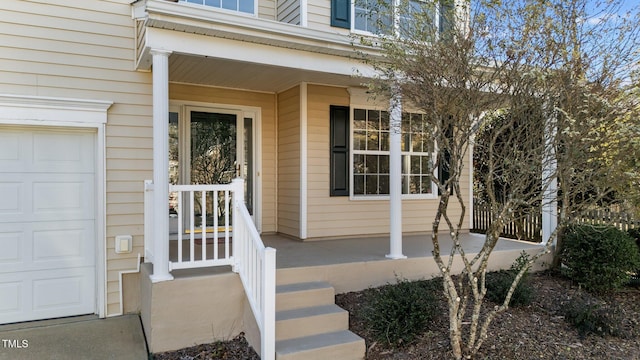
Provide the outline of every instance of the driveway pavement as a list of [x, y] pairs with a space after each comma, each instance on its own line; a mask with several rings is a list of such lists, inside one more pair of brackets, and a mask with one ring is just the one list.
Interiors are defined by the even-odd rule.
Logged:
[[85, 316], [62, 319], [50, 320], [0, 326], [0, 360], [29, 360], [33, 359], [52, 360], [78, 360], [82, 359], [101, 360], [105, 359], [132, 360], [147, 360], [148, 356], [145, 340], [139, 316], [135, 315], [126, 315], [105, 319], [99, 319], [94, 316]]

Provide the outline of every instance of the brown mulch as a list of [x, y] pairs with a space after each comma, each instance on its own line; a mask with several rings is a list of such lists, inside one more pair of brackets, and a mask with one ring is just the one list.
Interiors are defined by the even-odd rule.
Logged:
[[[548, 273], [533, 274], [531, 280], [535, 290], [535, 298], [531, 305], [509, 309], [495, 318], [489, 330], [489, 335], [475, 359], [640, 359], [640, 288], [628, 287], [616, 293], [598, 297], [588, 294], [564, 278]], [[360, 311], [366, 304], [366, 290], [336, 295], [336, 303], [350, 312], [350, 330], [365, 338], [367, 349], [367, 360], [392, 359], [450, 359], [451, 355], [448, 334], [447, 306], [443, 298], [439, 301], [438, 314], [418, 341], [400, 348], [392, 349], [375, 342], [370, 331], [359, 317]], [[599, 302], [617, 306], [622, 311], [621, 336], [581, 335], [567, 322], [562, 314], [569, 301], [575, 297], [591, 298]], [[235, 360], [260, 359], [241, 334], [232, 340], [153, 355], [153, 359], [166, 360], [231, 359]]]
[[[567, 279], [548, 273], [532, 274], [531, 280], [535, 291], [533, 304], [522, 307], [510, 308], [496, 317], [490, 326], [489, 335], [475, 358], [482, 359], [640, 359], [640, 288], [626, 288], [612, 295], [597, 298], [573, 285]], [[367, 347], [367, 359], [375, 360], [384, 359], [452, 359], [448, 334], [448, 312], [446, 303], [443, 296], [438, 306], [438, 314], [417, 342], [397, 349], [392, 349], [375, 342], [370, 331], [359, 317], [359, 310], [366, 306], [366, 292], [352, 292], [336, 296], [336, 303], [350, 312], [350, 329], [365, 338]], [[581, 336], [576, 329], [565, 320], [563, 309], [571, 299], [578, 296], [592, 298], [596, 301], [618, 306], [622, 313], [621, 333], [619, 337], [592, 335]]]

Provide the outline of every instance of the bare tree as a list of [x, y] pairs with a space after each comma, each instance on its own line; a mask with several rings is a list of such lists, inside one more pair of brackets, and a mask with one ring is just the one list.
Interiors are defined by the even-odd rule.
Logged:
[[[533, 263], [553, 249], [555, 232], [542, 241], [546, 244], [518, 273], [503, 303], [491, 308], [484, 306], [486, 272], [489, 260], [504, 225], [543, 205], [561, 203], [558, 229], [584, 209], [611, 192], [603, 162], [620, 156], [610, 153], [615, 146], [602, 146], [620, 134], [615, 131], [602, 132], [602, 127], [637, 123], [637, 117], [629, 116], [638, 106], [629, 96], [630, 74], [638, 59], [638, 23], [637, 12], [619, 15], [624, 2], [575, 0], [453, 1], [420, 2], [402, 0], [391, 6], [384, 0], [364, 12], [380, 35], [374, 38], [361, 36], [354, 40], [381, 49], [381, 57], [362, 54], [362, 60], [372, 66], [379, 75], [369, 83], [371, 93], [400, 99], [427, 115], [437, 158], [435, 168], [446, 171], [433, 172], [432, 180], [438, 187], [439, 203], [432, 225], [433, 256], [443, 276], [443, 290], [448, 303], [450, 340], [454, 358], [471, 357], [478, 352], [488, 335], [489, 324], [498, 313], [506, 310], [518, 282]], [[460, 187], [462, 174], [472, 147], [486, 154], [481, 186], [494, 218], [481, 249], [477, 254], [469, 255], [460, 241], [467, 208]], [[442, 254], [439, 234], [444, 228], [450, 233], [453, 243], [450, 253]], [[464, 264], [462, 272], [454, 273], [454, 261]], [[448, 212], [453, 203], [463, 211]], [[474, 141], [481, 130], [483, 142]]]

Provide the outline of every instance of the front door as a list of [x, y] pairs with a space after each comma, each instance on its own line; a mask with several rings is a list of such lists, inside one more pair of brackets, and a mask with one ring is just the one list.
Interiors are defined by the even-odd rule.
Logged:
[[[197, 107], [186, 107], [183, 113], [186, 121], [180, 121], [178, 113], [171, 113], [169, 126], [170, 150], [169, 158], [170, 168], [170, 183], [175, 184], [227, 184], [237, 177], [242, 177], [245, 181], [245, 201], [248, 209], [255, 222], [254, 199], [255, 194], [254, 183], [255, 174], [254, 163], [254, 123], [255, 117], [253, 113], [220, 109]], [[211, 207], [215, 204], [196, 204], [197, 208], [202, 206]], [[212, 209], [207, 209], [207, 214], [213, 214]]]

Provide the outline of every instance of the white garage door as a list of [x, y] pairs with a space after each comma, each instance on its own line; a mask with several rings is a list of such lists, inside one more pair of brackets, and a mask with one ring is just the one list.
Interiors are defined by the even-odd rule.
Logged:
[[0, 126], [0, 323], [6, 323], [92, 313], [95, 312], [95, 246], [96, 241], [95, 218], [95, 133], [84, 131], [5, 127]]

